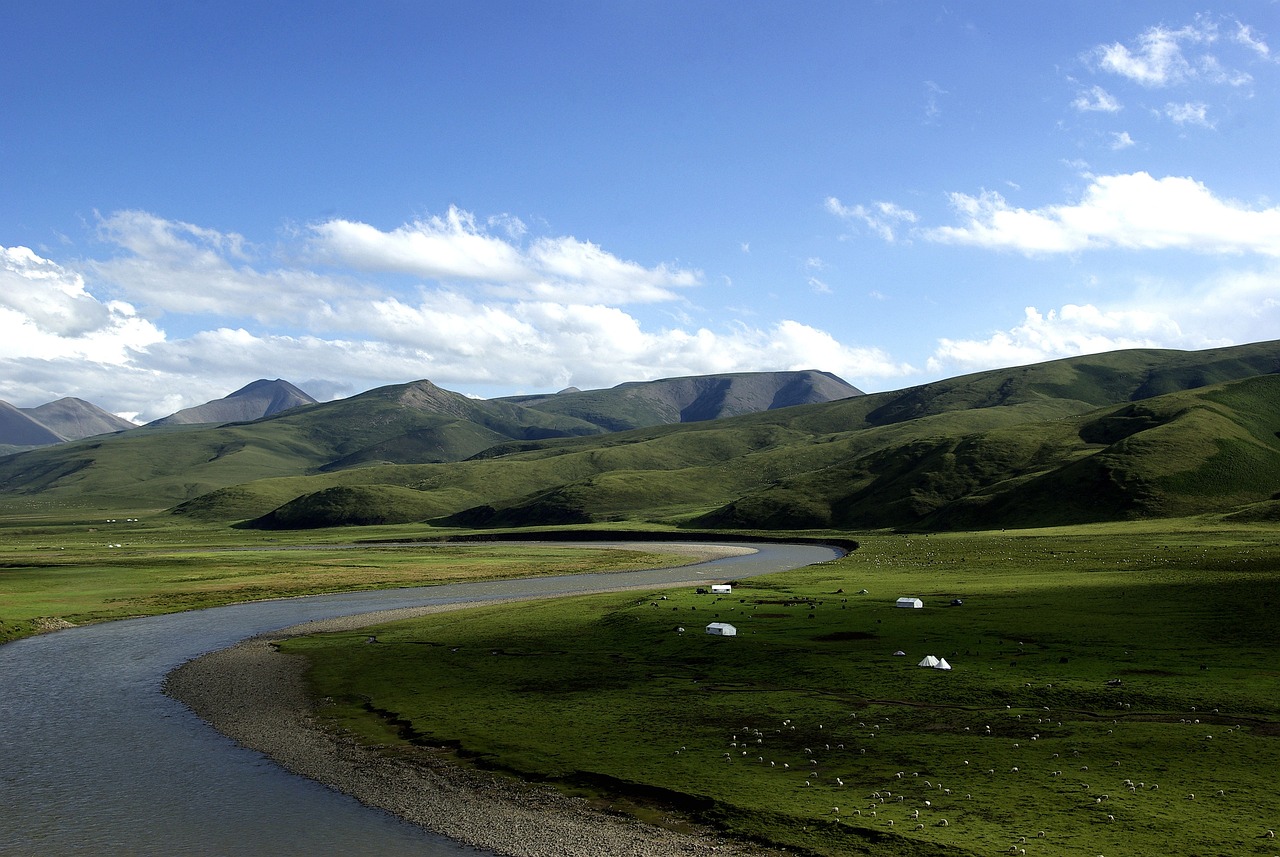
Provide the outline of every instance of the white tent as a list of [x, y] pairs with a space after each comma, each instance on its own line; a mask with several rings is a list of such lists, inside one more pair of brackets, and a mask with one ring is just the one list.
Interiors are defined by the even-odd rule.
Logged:
[[917, 664], [921, 667], [937, 668], [940, 662], [938, 658], [932, 655], [928, 655]]
[[937, 663], [934, 666], [935, 669], [944, 670], [951, 670], [952, 668], [950, 664], [943, 658], [939, 658]]
[[897, 599], [895, 607], [904, 608], [918, 609], [923, 607], [923, 603], [921, 599], [913, 597], [901, 597]]
[[902, 650], [898, 650], [893, 653], [895, 657], [896, 656], [905, 656], [906, 652]]
[[729, 636], [733, 636], [737, 634], [737, 628], [731, 624], [720, 622], [714, 622], [706, 625], [706, 633], [712, 635]]
[[711, 592], [715, 594], [727, 594], [732, 592], [732, 586], [729, 584], [712, 584], [710, 588]]

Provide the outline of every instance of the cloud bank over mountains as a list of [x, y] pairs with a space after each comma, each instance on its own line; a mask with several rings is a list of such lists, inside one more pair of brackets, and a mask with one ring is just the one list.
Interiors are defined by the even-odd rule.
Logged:
[[[680, 325], [652, 327], [624, 309], [631, 304], [680, 304], [703, 280], [700, 271], [664, 264], [646, 266], [619, 258], [594, 244], [566, 236], [532, 238], [518, 221], [499, 219], [502, 235], [456, 207], [446, 214], [387, 230], [339, 219], [297, 230], [269, 248], [231, 234], [138, 211], [117, 212], [100, 218], [98, 233], [118, 254], [61, 265], [26, 248], [4, 248], [0, 279], [0, 357], [18, 397], [41, 402], [63, 394], [107, 402], [117, 411], [143, 421], [223, 394], [244, 378], [273, 373], [297, 379], [318, 398], [346, 395], [380, 385], [424, 378], [454, 389], [549, 391], [572, 384], [584, 388], [662, 377], [752, 370], [817, 368], [860, 377], [895, 377], [912, 370], [875, 349], [844, 346], [830, 334], [785, 318], [765, 328], [738, 324], [718, 330]], [[65, 377], [54, 364], [70, 359], [84, 363], [74, 390], [52, 389], [51, 380]], [[181, 394], [158, 395], [177, 386]]]

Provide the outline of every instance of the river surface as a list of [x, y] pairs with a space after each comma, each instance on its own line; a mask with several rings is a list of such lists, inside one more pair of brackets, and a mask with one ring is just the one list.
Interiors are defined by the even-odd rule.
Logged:
[[563, 576], [317, 596], [261, 602], [73, 628], [0, 646], [0, 856], [58, 857], [62, 855], [260, 855], [453, 857], [488, 854], [424, 831], [309, 780], [290, 774], [262, 755], [235, 745], [161, 691], [165, 675], [186, 661], [254, 636], [301, 622], [402, 607], [571, 594], [624, 587], [743, 578], [812, 564], [841, 555], [836, 549], [815, 546], [751, 545], [758, 552], [674, 569]]

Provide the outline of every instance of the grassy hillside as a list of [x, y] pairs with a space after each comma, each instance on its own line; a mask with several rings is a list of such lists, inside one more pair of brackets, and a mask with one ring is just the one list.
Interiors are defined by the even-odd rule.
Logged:
[[1277, 427], [1280, 342], [1200, 352], [1126, 351], [969, 375], [904, 390], [707, 421], [604, 434], [591, 422], [532, 410], [510, 402], [477, 402], [421, 382], [322, 405], [298, 408], [272, 419], [196, 430], [135, 433], [0, 459], [0, 501], [150, 503], [208, 520], [241, 521], [277, 528], [430, 520], [473, 527], [630, 520], [749, 529], [875, 528], [934, 529], [1045, 525], [1222, 511], [1272, 501], [1280, 473]]
[[609, 431], [619, 431], [650, 426], [701, 421], [862, 395], [861, 391], [829, 373], [813, 371], [735, 373], [665, 379], [649, 382], [629, 382], [607, 389], [585, 391], [571, 390], [552, 395], [511, 397], [505, 400], [545, 412], [572, 416], [595, 424]]
[[[697, 430], [662, 428], [573, 441], [450, 465], [370, 468], [303, 479], [268, 480], [209, 495], [181, 511], [217, 519], [259, 511], [255, 526], [294, 528], [354, 523], [331, 501], [333, 487], [360, 488], [360, 496], [387, 523], [435, 519], [461, 526], [519, 526], [632, 520], [735, 529], [966, 529], [1008, 526], [1023, 527], [1194, 514], [1274, 501], [1280, 479], [1280, 403], [1280, 375], [1260, 377], [1054, 419], [1043, 419], [1045, 406], [1022, 405], [954, 412], [887, 426], [821, 434], [799, 430], [806, 409], [795, 419], [772, 424], [757, 418], [716, 422]], [[278, 507], [271, 504], [292, 491], [295, 498]]]

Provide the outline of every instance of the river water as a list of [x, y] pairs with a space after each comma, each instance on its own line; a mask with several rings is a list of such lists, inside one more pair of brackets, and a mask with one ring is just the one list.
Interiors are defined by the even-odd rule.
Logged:
[[307, 621], [401, 607], [581, 593], [612, 588], [740, 578], [803, 566], [839, 556], [835, 549], [814, 546], [752, 545], [758, 552], [675, 569], [553, 577], [318, 596], [262, 602], [73, 628], [0, 646], [0, 855], [54, 857], [61, 855], [295, 855], [349, 857], [353, 854], [430, 857], [487, 854], [424, 831], [304, 778], [286, 772], [261, 754], [236, 746], [161, 691], [165, 675], [185, 661], [252, 636]]

